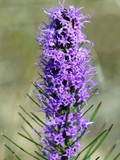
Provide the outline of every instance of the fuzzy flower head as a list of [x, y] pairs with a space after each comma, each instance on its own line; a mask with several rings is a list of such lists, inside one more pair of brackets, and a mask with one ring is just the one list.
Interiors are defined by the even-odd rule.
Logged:
[[[50, 149], [50, 154], [45, 156], [50, 160], [54, 160], [57, 156], [56, 160], [57, 160], [61, 157], [67, 157], [67, 159], [76, 155], [76, 151], [80, 145], [77, 139], [81, 135], [84, 130], [88, 128], [89, 124], [89, 120], [82, 117], [83, 113], [81, 112], [82, 104], [86, 103], [91, 94], [93, 87], [94, 89], [95, 84], [92, 78], [95, 76], [95, 68], [91, 64], [92, 59], [90, 55], [91, 50], [93, 43], [87, 39], [86, 35], [81, 31], [85, 28], [84, 24], [92, 17], [84, 15], [81, 11], [83, 9], [81, 8], [76, 9], [73, 5], [66, 8], [62, 5], [59, 7], [45, 11], [44, 11], [47, 15], [49, 20], [49, 24], [45, 24], [38, 35], [37, 40], [40, 45], [42, 49], [42, 54], [39, 58], [40, 62], [36, 64], [43, 71], [42, 80], [36, 81], [36, 87], [40, 92], [35, 94], [37, 98], [41, 103], [40, 107], [43, 112], [45, 112], [47, 120], [47, 125], [50, 127], [44, 127], [45, 139], [44, 148]], [[52, 159], [51, 155], [56, 155]], [[60, 146], [56, 149], [55, 145]]]

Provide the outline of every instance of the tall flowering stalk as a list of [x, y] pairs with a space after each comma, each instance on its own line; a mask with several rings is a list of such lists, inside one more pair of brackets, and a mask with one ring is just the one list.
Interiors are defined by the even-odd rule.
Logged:
[[[33, 131], [41, 138], [39, 143], [35, 140], [31, 136], [26, 129], [22, 127], [23, 131], [27, 134], [27, 136], [21, 133], [17, 133], [22, 137], [36, 145], [37, 149], [33, 154], [17, 144], [5, 135], [2, 132], [1, 134], [13, 144], [29, 156], [37, 160], [77, 160], [82, 153], [84, 153], [81, 160], [90, 160], [91, 156], [93, 155], [108, 136], [112, 127], [112, 124], [109, 129], [104, 130], [104, 126], [100, 129], [100, 133], [89, 143], [82, 149], [81, 138], [84, 137], [89, 131], [89, 126], [91, 126], [96, 115], [100, 107], [101, 103], [94, 110], [90, 119], [85, 118], [86, 113], [92, 108], [92, 106], [83, 113], [83, 108], [87, 103], [87, 102], [94, 93], [93, 89], [96, 85], [93, 79], [96, 73], [96, 68], [92, 64], [92, 56], [90, 56], [91, 50], [93, 43], [87, 39], [86, 35], [81, 31], [85, 28], [84, 24], [90, 20], [91, 16], [82, 14], [82, 8], [76, 9], [73, 5], [66, 8], [59, 1], [60, 7], [43, 11], [48, 15], [49, 23], [44, 25], [38, 34], [37, 39], [39, 43], [42, 50], [42, 54], [39, 58], [39, 63], [36, 65], [41, 69], [42, 73], [39, 78], [34, 85], [37, 89], [38, 92], [33, 92], [40, 103], [37, 102], [31, 97], [27, 94], [32, 101], [38, 106], [39, 106], [41, 111], [45, 113], [46, 117], [46, 122], [43, 122], [38, 116], [33, 113], [29, 113], [21, 106], [19, 106], [23, 112], [43, 129], [43, 133], [37, 131], [31, 123], [22, 115], [24, 114], [19, 113], [20, 116]], [[115, 143], [111, 148], [106, 155], [103, 160], [109, 160], [109, 158], [116, 145]], [[13, 154], [18, 160], [22, 160], [6, 143], [5, 145]], [[119, 152], [116, 157], [112, 160], [117, 160], [120, 156]], [[94, 160], [97, 160], [101, 157], [99, 156]]]
[[35, 93], [36, 97], [40, 101], [40, 105], [41, 111], [45, 112], [46, 118], [46, 124], [48, 125], [43, 127], [44, 132], [44, 136], [42, 141], [44, 146], [41, 152], [44, 156], [50, 160], [70, 160], [71, 158], [76, 156], [76, 152], [81, 146], [79, 139], [85, 130], [87, 130], [92, 123], [88, 119], [84, 118], [82, 108], [83, 104], [86, 103], [91, 94], [95, 84], [92, 79], [95, 75], [95, 67], [91, 66], [92, 57], [88, 54], [90, 54], [93, 43], [87, 39], [86, 35], [82, 31], [86, 22], [89, 22], [90, 16], [84, 15], [81, 11], [82, 8], [77, 8], [77, 10], [74, 6], [70, 6], [66, 9], [63, 4], [58, 7], [44, 12], [48, 15], [49, 23], [44, 25], [37, 37], [37, 40], [40, 45], [42, 49], [42, 55], [39, 57], [40, 61], [37, 65], [43, 72], [42, 79], [41, 81], [36, 81], [35, 85], [38, 90], [42, 88], [43, 92]]

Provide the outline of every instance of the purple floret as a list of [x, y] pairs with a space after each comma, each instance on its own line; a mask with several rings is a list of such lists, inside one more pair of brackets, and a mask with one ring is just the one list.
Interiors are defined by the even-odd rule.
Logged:
[[38, 35], [37, 40], [40, 45], [42, 49], [42, 54], [39, 58], [40, 62], [36, 65], [42, 70], [43, 74], [41, 80], [36, 81], [35, 85], [39, 92], [34, 94], [40, 102], [40, 108], [46, 115], [47, 123], [46, 121], [47, 126], [43, 127], [44, 131], [44, 139], [43, 137], [44, 150], [40, 152], [48, 158], [48, 160], [62, 160], [66, 159], [70, 160], [71, 157], [75, 157], [77, 150], [81, 147], [80, 143], [78, 139], [83, 132], [88, 129], [91, 123], [89, 120], [83, 117], [82, 105], [85, 104], [90, 96], [95, 85], [93, 78], [95, 75], [95, 67], [91, 66], [92, 61], [92, 57], [88, 54], [90, 54], [93, 43], [87, 39], [86, 35], [82, 31], [83, 28], [85, 28], [84, 23], [89, 22], [90, 16], [82, 15], [81, 9], [83, 8], [77, 9], [73, 6], [66, 8], [62, 5], [58, 8], [50, 9], [44, 12], [48, 14], [49, 24], [45, 24]]
[[48, 160], [60, 160], [62, 158], [57, 154], [59, 153], [53, 152], [51, 152], [48, 157]]

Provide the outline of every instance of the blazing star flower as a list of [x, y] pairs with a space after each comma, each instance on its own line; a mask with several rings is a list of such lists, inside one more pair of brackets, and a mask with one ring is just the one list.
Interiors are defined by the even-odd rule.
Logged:
[[39, 58], [40, 62], [36, 64], [43, 71], [42, 79], [36, 81], [35, 85], [39, 92], [35, 94], [37, 98], [40, 102], [40, 106], [41, 110], [46, 114], [46, 125], [47, 126], [43, 127], [44, 132], [44, 136], [43, 141], [44, 147], [41, 153], [49, 160], [70, 160], [71, 158], [76, 156], [76, 152], [80, 147], [81, 145], [79, 141], [79, 138], [84, 131], [87, 130], [91, 122], [87, 119], [83, 117], [82, 106], [88, 100], [95, 85], [93, 78], [95, 75], [95, 67], [91, 66], [92, 57], [88, 54], [90, 54], [93, 43], [87, 39], [86, 35], [81, 31], [85, 28], [84, 24], [90, 20], [91, 16], [85, 15], [81, 12], [82, 8], [77, 8], [77, 10], [74, 6], [70, 6], [66, 9], [63, 5], [59, 5], [61, 6], [44, 12], [48, 15], [49, 23], [44, 25], [38, 34], [37, 40], [40, 45], [42, 49], [42, 54]]

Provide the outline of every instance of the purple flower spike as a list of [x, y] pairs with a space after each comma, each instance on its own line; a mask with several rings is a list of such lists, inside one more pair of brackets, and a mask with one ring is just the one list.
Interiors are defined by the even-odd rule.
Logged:
[[36, 64], [43, 71], [42, 79], [37, 80], [35, 84], [36, 87], [39, 91], [39, 93], [35, 93], [36, 98], [40, 101], [40, 106], [41, 110], [45, 113], [46, 117], [46, 125], [47, 126], [43, 127], [44, 132], [44, 136], [43, 141], [44, 149], [40, 152], [49, 160], [70, 160], [71, 158], [76, 156], [76, 152], [81, 146], [81, 145], [78, 139], [86, 128], [86, 131], [92, 123], [87, 119], [83, 117], [82, 106], [85, 102], [86, 103], [92, 92], [92, 90], [96, 84], [94, 83], [93, 78], [95, 75], [95, 67], [91, 66], [92, 60], [90, 54], [93, 43], [87, 39], [86, 35], [81, 30], [86, 27], [83, 25], [87, 22], [89, 22], [90, 16], [83, 15], [81, 11], [82, 8], [76, 9], [73, 5], [66, 8], [60, 2], [60, 7], [43, 11], [48, 14], [49, 24], [44, 25], [37, 37], [38, 42], [42, 48], [42, 54], [39, 58], [40, 62]]

